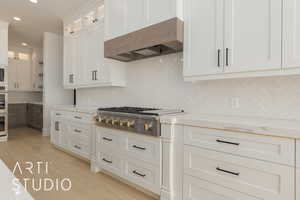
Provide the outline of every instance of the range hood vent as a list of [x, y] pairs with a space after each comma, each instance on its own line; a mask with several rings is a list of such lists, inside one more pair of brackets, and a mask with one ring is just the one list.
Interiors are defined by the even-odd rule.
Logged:
[[179, 52], [183, 50], [183, 23], [179, 18], [174, 18], [145, 28], [119, 37], [111, 40], [105, 41], [104, 45], [105, 47], [105, 57], [115, 59], [120, 61], [127, 62], [158, 56]]

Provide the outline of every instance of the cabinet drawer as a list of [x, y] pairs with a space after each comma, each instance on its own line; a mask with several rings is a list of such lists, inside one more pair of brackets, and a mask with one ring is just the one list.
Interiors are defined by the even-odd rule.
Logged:
[[119, 133], [119, 134], [112, 129], [102, 128], [97, 128], [97, 134], [96, 138], [98, 145], [96, 145], [100, 147], [100, 149], [111, 150], [115, 150], [120, 148], [120, 142], [121, 134], [123, 133]]
[[124, 161], [124, 177], [130, 181], [153, 192], [153, 193], [160, 194], [160, 187], [161, 183], [160, 178], [160, 168], [137, 160], [133, 160], [129, 159]]
[[292, 167], [245, 158], [224, 153], [217, 152], [188, 146], [184, 146], [184, 172], [189, 175], [221, 185], [227, 188], [229, 188], [260, 198], [258, 199], [275, 200], [290, 200], [294, 199], [294, 168]]
[[152, 163], [152, 164], [159, 165], [161, 158], [161, 143], [159, 138], [144, 136], [133, 134], [129, 134], [125, 136], [125, 152], [126, 152], [128, 156], [134, 157], [141, 160]]
[[52, 118], [65, 118], [67, 116], [66, 112], [54, 110], [53, 112], [52, 110]]
[[290, 139], [256, 135], [252, 134], [238, 133], [237, 132], [209, 129], [193, 127], [184, 127], [184, 144], [191, 145], [234, 154], [262, 160], [263, 160], [294, 166], [295, 158], [295, 144], [294, 140]]
[[72, 123], [71, 123], [69, 127], [69, 132], [71, 137], [76, 137], [86, 141], [87, 142], [89, 142], [90, 138], [90, 134], [91, 130], [90, 130], [89, 126], [80, 125]]
[[122, 174], [122, 161], [120, 157], [115, 154], [103, 152], [96, 152], [98, 153], [97, 158], [97, 160], [99, 164], [100, 165], [102, 166], [100, 167], [114, 174], [121, 176]]
[[89, 143], [86, 142], [79, 139], [74, 138], [70, 140], [70, 150], [76, 154], [77, 154], [85, 158], [89, 159], [90, 153], [90, 147]]
[[93, 118], [92, 119], [92, 115], [81, 113], [70, 113], [70, 119], [74, 121], [82, 122], [83, 123], [88, 123], [92, 122]]
[[252, 196], [249, 196], [243, 193], [238, 192], [234, 190], [229, 189], [210, 182], [199, 179], [194, 178], [190, 176], [184, 176], [184, 186], [183, 191], [184, 189], [183, 198], [185, 200], [202, 200], [200, 199], [207, 200], [262, 200], [261, 198], [257, 198]]

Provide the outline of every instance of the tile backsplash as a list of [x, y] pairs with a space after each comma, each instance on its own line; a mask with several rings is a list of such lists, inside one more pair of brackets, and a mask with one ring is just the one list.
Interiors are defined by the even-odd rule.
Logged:
[[123, 88], [104, 88], [82, 89], [78, 91], [78, 105], [103, 106], [146, 106], [164, 108], [181, 108], [190, 113], [206, 113], [232, 115], [255, 116], [278, 118], [300, 119], [300, 76], [275, 77], [219, 80], [202, 81], [195, 83], [184, 82], [182, 72], [182, 54], [174, 54], [161, 57], [149, 59], [128, 63], [127, 70], [127, 87]]

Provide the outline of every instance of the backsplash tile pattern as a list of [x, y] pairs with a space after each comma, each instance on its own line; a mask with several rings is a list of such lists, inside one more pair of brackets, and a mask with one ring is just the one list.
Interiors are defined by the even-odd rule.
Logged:
[[[291, 119], [300, 119], [300, 76], [275, 77], [220, 80], [203, 81], [195, 83], [184, 82], [182, 74], [182, 54], [174, 54], [161, 57], [149, 59], [128, 63], [128, 86], [125, 88], [104, 88], [84, 89], [78, 90], [78, 104], [103, 107], [110, 106], [122, 106], [126, 105], [133, 106], [144, 106], [168, 108], [181, 108], [190, 113], [206, 113], [232, 115], [255, 116]], [[232, 107], [231, 99], [239, 99], [239, 107]]]

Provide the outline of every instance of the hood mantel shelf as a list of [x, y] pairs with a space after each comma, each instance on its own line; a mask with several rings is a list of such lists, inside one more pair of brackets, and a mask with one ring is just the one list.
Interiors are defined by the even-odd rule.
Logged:
[[158, 56], [179, 52], [183, 50], [183, 22], [178, 18], [172, 18], [172, 19], [162, 22], [122, 36], [104, 42], [105, 50], [105, 57], [125, 62], [127, 62]]

